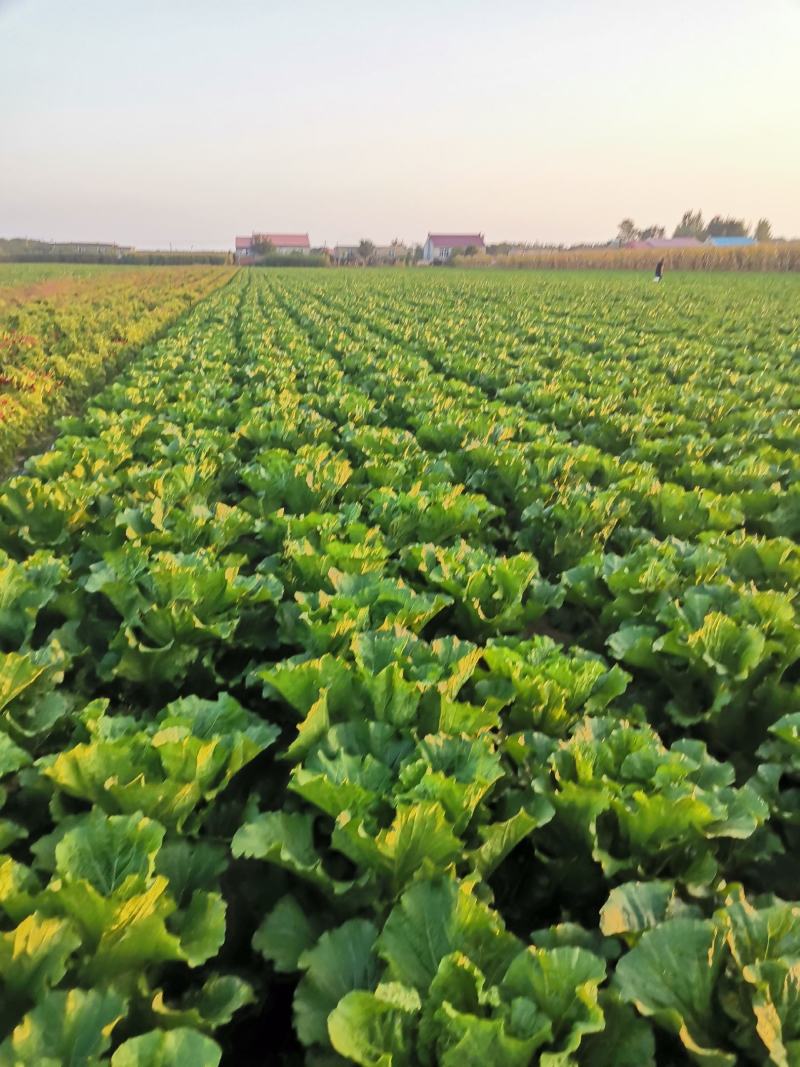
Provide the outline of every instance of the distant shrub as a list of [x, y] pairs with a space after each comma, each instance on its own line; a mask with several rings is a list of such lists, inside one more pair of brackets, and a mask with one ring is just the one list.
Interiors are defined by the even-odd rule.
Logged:
[[100, 265], [189, 265], [193, 264], [222, 265], [230, 264], [234, 261], [232, 254], [223, 252], [131, 252], [119, 256], [101, 254], [33, 251], [29, 252], [5, 252], [0, 249], [0, 262], [31, 263], [78, 263]]
[[232, 254], [223, 252], [135, 252], [124, 255], [119, 259], [108, 258], [104, 259], [100, 258], [99, 262], [118, 263], [136, 265], [176, 265], [205, 264], [218, 265], [231, 264], [233, 260]]
[[262, 257], [253, 265], [259, 267], [329, 267], [329, 258], [323, 254], [282, 253], [274, 253]]

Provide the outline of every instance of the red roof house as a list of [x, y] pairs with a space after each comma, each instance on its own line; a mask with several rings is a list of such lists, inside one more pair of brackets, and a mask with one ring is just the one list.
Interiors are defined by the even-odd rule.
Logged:
[[262, 234], [254, 234], [254, 239], [260, 242], [272, 244], [276, 252], [280, 253], [301, 252], [310, 252], [310, 242], [308, 234], [288, 234], [264, 233]]
[[236, 236], [235, 241], [236, 258], [240, 261], [255, 258], [254, 247], [259, 244], [265, 244], [270, 243], [277, 254], [288, 254], [292, 253], [309, 254], [311, 245], [308, 234], [254, 233], [250, 236]]
[[485, 251], [485, 243], [483, 234], [478, 233], [468, 234], [435, 234], [429, 233], [423, 249], [423, 262], [436, 262], [447, 261], [455, 252], [463, 252], [470, 248], [474, 248], [480, 251]]

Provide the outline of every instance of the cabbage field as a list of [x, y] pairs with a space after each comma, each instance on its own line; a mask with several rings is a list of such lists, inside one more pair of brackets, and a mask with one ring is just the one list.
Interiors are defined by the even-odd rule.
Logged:
[[103, 267], [78, 264], [0, 264], [0, 472], [34, 443], [45, 441], [53, 435], [53, 420], [105, 384], [142, 344], [155, 338], [161, 331], [202, 297], [230, 277], [232, 271], [204, 266], [162, 269]]
[[190, 311], [176, 298], [171, 329], [142, 349], [82, 412], [62, 419], [54, 445], [0, 485], [0, 1067], [206, 1067], [266, 1064], [383, 1067], [720, 1067], [800, 1065], [800, 280], [797, 276], [619, 275], [613, 273], [253, 270], [193, 279]]

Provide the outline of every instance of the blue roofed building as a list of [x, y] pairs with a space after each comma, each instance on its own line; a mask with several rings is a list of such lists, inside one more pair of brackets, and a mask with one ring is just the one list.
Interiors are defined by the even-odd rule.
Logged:
[[756, 243], [755, 238], [746, 236], [713, 236], [706, 239], [706, 243], [712, 246], [722, 248], [742, 247], [752, 245]]

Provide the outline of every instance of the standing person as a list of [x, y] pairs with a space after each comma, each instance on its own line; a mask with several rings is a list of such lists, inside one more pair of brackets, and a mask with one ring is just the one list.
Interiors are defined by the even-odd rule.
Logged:
[[660, 282], [662, 280], [663, 272], [664, 260], [662, 257], [656, 264], [654, 279], [656, 282]]

